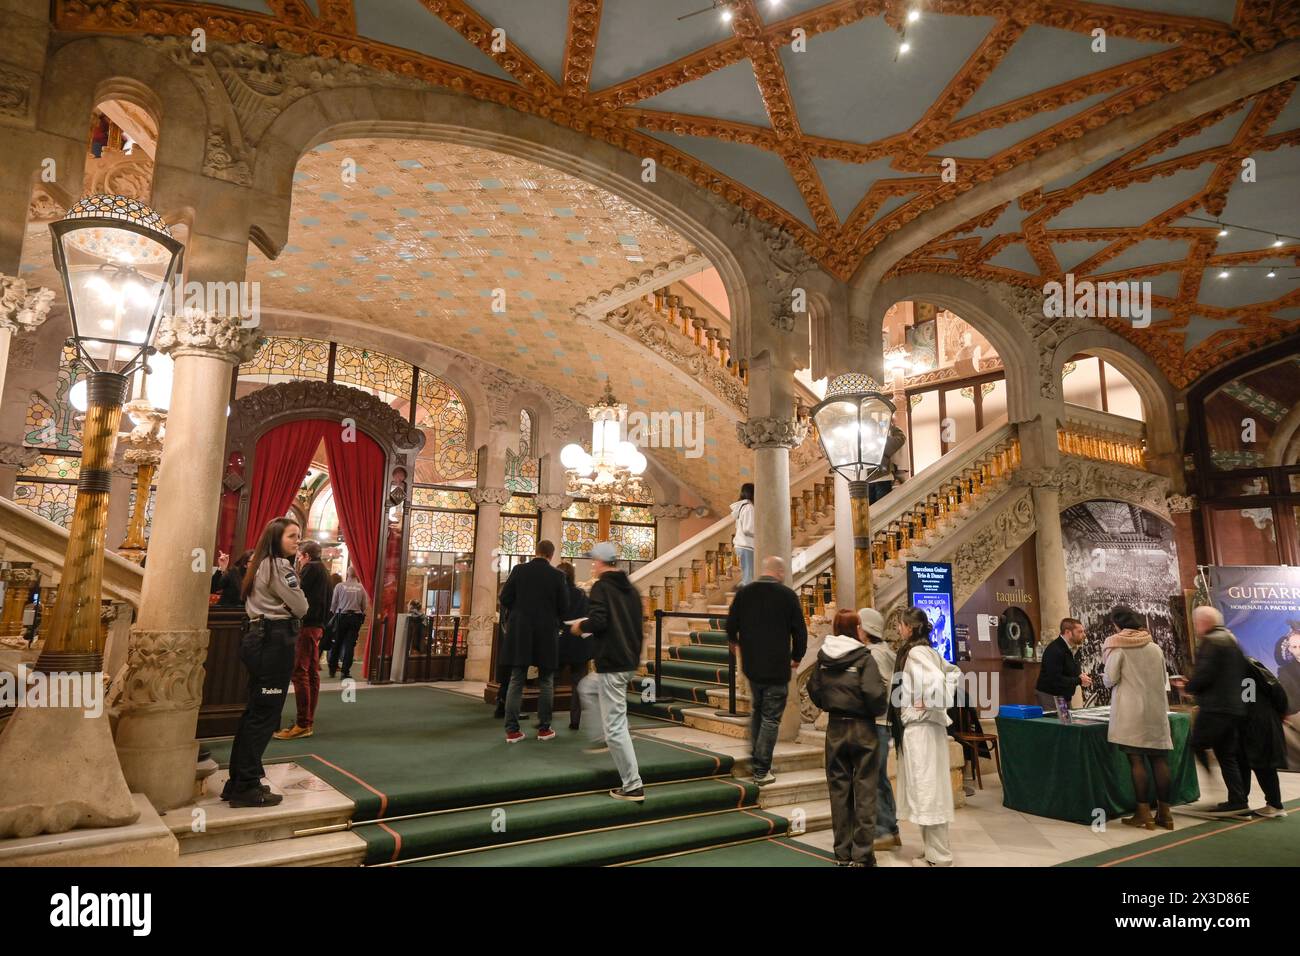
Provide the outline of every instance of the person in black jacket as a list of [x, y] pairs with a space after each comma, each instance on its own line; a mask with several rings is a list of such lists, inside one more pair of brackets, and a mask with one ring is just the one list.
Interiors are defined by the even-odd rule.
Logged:
[[318, 541], [308, 539], [302, 542], [299, 551], [298, 573], [302, 590], [308, 601], [308, 609], [302, 620], [297, 640], [292, 677], [297, 712], [294, 725], [274, 733], [276, 739], [292, 739], [311, 736], [314, 731], [314, 715], [319, 697], [320, 645], [329, 611], [331, 592], [328, 570], [321, 560], [321, 547]]
[[587, 748], [586, 753], [609, 752], [621, 778], [622, 786], [609, 792], [613, 798], [637, 802], [644, 802], [644, 788], [630, 734], [627, 715], [628, 686], [639, 666], [644, 638], [643, 623], [644, 615], [641, 596], [626, 574], [615, 565], [618, 553], [613, 543], [597, 542], [589, 553], [597, 580], [591, 589], [589, 613], [584, 619], [575, 621], [570, 631], [575, 635], [591, 634], [595, 673], [589, 674], [579, 683], [578, 691], [582, 698], [582, 709], [601, 712], [604, 743]]
[[[570, 715], [569, 730], [579, 731], [582, 705], [580, 696], [577, 692], [577, 685], [587, 674], [591, 653], [587, 640], [572, 633], [568, 625], [562, 624], [559, 631], [559, 662], [567, 671], [570, 690]], [[576, 569], [572, 563], [565, 561], [557, 566], [565, 577], [568, 599], [567, 616], [571, 619], [584, 618], [588, 612], [589, 604], [587, 595], [576, 583]]]
[[1247, 715], [1243, 687], [1248, 674], [1246, 658], [1233, 634], [1224, 627], [1222, 613], [1210, 606], [1200, 606], [1193, 611], [1193, 622], [1199, 639], [1195, 669], [1185, 688], [1188, 693], [1195, 696], [1198, 710], [1191, 736], [1191, 746], [1204, 766], [1209, 766], [1204, 752], [1213, 751], [1227, 789], [1228, 799], [1207, 812], [1228, 816], [1243, 816], [1249, 814], [1242, 766], [1238, 763], [1241, 746], [1239, 736], [1241, 721]]
[[1265, 806], [1252, 812], [1256, 815], [1269, 818], [1285, 818], [1287, 814], [1282, 802], [1278, 770], [1287, 768], [1282, 719], [1288, 709], [1288, 695], [1279, 680], [1260, 661], [1247, 657], [1247, 680], [1253, 683], [1254, 693], [1247, 695], [1247, 713], [1240, 726], [1241, 749], [1239, 756], [1245, 796], [1249, 798], [1250, 786], [1249, 771], [1253, 771], [1265, 795]]
[[874, 851], [879, 771], [883, 753], [874, 721], [887, 711], [887, 688], [870, 649], [858, 640], [859, 614], [843, 609], [835, 617], [832, 634], [823, 643], [807, 686], [810, 700], [828, 714], [825, 742], [825, 766], [831, 807], [836, 865], [846, 866], [875, 866]]
[[218, 606], [227, 607], [243, 607], [243, 599], [241, 594], [242, 584], [249, 562], [254, 554], [251, 549], [245, 551], [222, 575]]
[[1060, 624], [1059, 636], [1045, 648], [1042, 656], [1040, 672], [1036, 685], [1037, 698], [1046, 716], [1054, 716], [1058, 714], [1056, 698], [1064, 698], [1067, 707], [1077, 687], [1091, 688], [1092, 678], [1082, 673], [1076, 654], [1086, 639], [1086, 632], [1082, 622], [1073, 618], [1063, 618]]
[[726, 625], [728, 641], [740, 653], [743, 672], [750, 684], [752, 764], [753, 780], [760, 787], [776, 781], [770, 766], [793, 672], [804, 656], [807, 646], [807, 630], [801, 606], [795, 592], [785, 585], [785, 563], [780, 557], [770, 556], [764, 559], [761, 577], [738, 590], [729, 609]]
[[550, 741], [556, 736], [551, 727], [555, 672], [558, 667], [558, 630], [567, 610], [568, 596], [564, 575], [549, 563], [554, 554], [554, 544], [547, 540], [539, 540], [534, 559], [512, 569], [499, 597], [504, 623], [497, 664], [511, 667], [509, 686], [506, 693], [505, 726], [507, 743], [517, 743], [525, 738], [518, 726], [528, 668], [535, 665], [538, 669], [538, 741]]

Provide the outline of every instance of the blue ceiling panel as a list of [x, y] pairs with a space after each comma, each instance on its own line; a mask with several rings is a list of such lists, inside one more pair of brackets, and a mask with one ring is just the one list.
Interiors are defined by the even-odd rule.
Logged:
[[1278, 270], [1275, 278], [1268, 278], [1265, 269], [1227, 269], [1228, 278], [1219, 278], [1221, 268], [1204, 269], [1197, 301], [1202, 304], [1223, 308], [1235, 308], [1273, 300], [1284, 294], [1295, 290], [1296, 283], [1289, 280], [1286, 272]]
[[1106, 53], [1093, 53], [1091, 35], [1035, 25], [1029, 27], [958, 114], [959, 119], [1063, 83], [1169, 49], [1165, 44], [1135, 41], [1112, 35], [1106, 38]]
[[1162, 262], [1181, 262], [1186, 259], [1188, 252], [1188, 241], [1182, 240], [1148, 239], [1131, 246], [1112, 259], [1105, 262], [1101, 268], [1106, 272], [1116, 272]]
[[[1256, 161], [1256, 181], [1252, 183], [1241, 182], [1239, 176], [1229, 191], [1227, 203], [1220, 218], [1224, 221], [1265, 231], [1264, 233], [1231, 229], [1229, 236], [1218, 239], [1218, 253], [1238, 252], [1266, 248], [1272, 244], [1274, 232], [1300, 236], [1300, 217], [1297, 213], [1300, 190], [1300, 147], [1289, 147], [1271, 152], [1256, 152], [1253, 157]], [[1182, 221], [1189, 225], [1206, 225], [1186, 220]]]
[[641, 108], [709, 117], [769, 127], [769, 118], [750, 63], [747, 59], [640, 102], [636, 106]]
[[981, 237], [985, 242], [999, 235], [1015, 233], [1020, 233], [1023, 221], [1030, 213], [1019, 206], [1018, 202], [1012, 200], [991, 226], [987, 227], [982, 227], [960, 234], [961, 237], [973, 235]]
[[677, 18], [707, 8], [707, 0], [604, 0], [602, 8], [591, 78], [591, 89], [598, 91], [672, 62], [696, 51], [734, 36], [732, 29], [714, 12], [707, 12], [682, 20]]
[[815, 225], [800, 192], [783, 160], [779, 156], [757, 147], [708, 138], [652, 132], [649, 135], [703, 162], [740, 183], [765, 196], [814, 229]]
[[1145, 165], [1152, 165], [1202, 150], [1214, 148], [1229, 144], [1247, 116], [1249, 111], [1243, 108], [1197, 134], [1185, 138], [1174, 146], [1150, 158]]
[[1238, 328], [1237, 322], [1210, 319], [1203, 316], [1193, 315], [1188, 318], [1188, 323], [1184, 330], [1184, 349], [1189, 351], [1217, 332]]
[[829, 32], [809, 37], [805, 52], [795, 52], [789, 44], [781, 49], [781, 57], [803, 131], [809, 134], [864, 143], [904, 132], [920, 118], [996, 22], [989, 17], [928, 16], [908, 29], [912, 52], [896, 58], [898, 35], [879, 18], [867, 18]]
[[1203, 166], [1197, 169], [1181, 171], [1170, 176], [1133, 184], [1126, 188], [1087, 196], [1052, 219], [1048, 228], [1055, 229], [1131, 227], [1143, 224], [1158, 214], [1178, 204], [1203, 188], [1208, 178], [1211, 167]]
[[417, 0], [387, 0], [383, 3], [356, 3], [358, 34], [398, 47], [427, 55], [501, 79], [513, 82], [513, 78], [498, 66], [495, 60], [471, 44], [446, 23], [423, 7]]
[[1273, 135], [1300, 127], [1300, 87], [1293, 90], [1290, 98], [1268, 131]]
[[1118, 0], [1111, 5], [1149, 12], [1214, 19], [1230, 24], [1233, 20], [1236, 8], [1236, 0]]
[[807, 12], [826, 5], [829, 0], [755, 0], [755, 4], [764, 22], [770, 24], [786, 19], [797, 14]]
[[948, 155], [983, 159], [990, 157], [1027, 139], [1104, 101], [1110, 94], [1100, 93], [1050, 111], [1043, 112], [1004, 126], [992, 128], [979, 133], [944, 145], [933, 155], [943, 156]]
[[1177, 298], [1181, 280], [1181, 273], [1176, 271], [1170, 271], [1146, 277], [1139, 281], [1150, 282], [1152, 294], [1158, 296], [1171, 299]]
[[[1070, 272], [1092, 255], [1109, 245], [1109, 241], [1070, 241], [1068, 242], [1052, 242], [1051, 247], [1053, 252], [1064, 271]], [[1107, 271], [1111, 270], [1108, 262], [1102, 267]]]
[[898, 173], [890, 168], [890, 159], [884, 159], [865, 164], [853, 164], [814, 158], [813, 163], [821, 178], [838, 217], [843, 223], [873, 183], [879, 179], [898, 177]]
[[896, 209], [904, 205], [908, 202], [915, 198], [915, 194], [905, 194], [907, 195], [892, 196], [885, 200], [878, 208], [875, 212], [868, 226], [873, 225], [883, 219]]
[[567, 39], [569, 0], [529, 0], [525, 4], [515, 0], [470, 0], [470, 5], [495, 26], [504, 29], [508, 40], [521, 50], [558, 82], [562, 82], [563, 61]]
[[1032, 275], [1039, 275], [1039, 267], [1025, 246], [1020, 243], [1012, 243], [1005, 247], [995, 256], [988, 260], [991, 265], [1017, 270]]

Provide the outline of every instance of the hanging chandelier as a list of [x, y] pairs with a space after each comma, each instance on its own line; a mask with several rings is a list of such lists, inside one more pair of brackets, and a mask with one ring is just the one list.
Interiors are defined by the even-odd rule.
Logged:
[[601, 400], [588, 408], [592, 428], [591, 453], [575, 442], [561, 449], [561, 463], [567, 470], [568, 492], [571, 496], [582, 497], [597, 505], [611, 505], [628, 500], [634, 500], [642, 493], [641, 476], [647, 465], [647, 459], [632, 442], [626, 440], [627, 405], [617, 402], [607, 379]]

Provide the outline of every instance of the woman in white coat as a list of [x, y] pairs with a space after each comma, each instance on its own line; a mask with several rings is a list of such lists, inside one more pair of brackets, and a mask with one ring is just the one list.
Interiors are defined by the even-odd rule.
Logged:
[[897, 776], [897, 818], [910, 820], [920, 828], [925, 855], [912, 860], [916, 866], [950, 866], [953, 862], [947, 827], [954, 817], [954, 801], [950, 776], [947, 726], [951, 723], [946, 710], [953, 705], [960, 670], [944, 660], [930, 644], [931, 623], [924, 612], [915, 607], [906, 608], [897, 624], [901, 642], [892, 683], [888, 713], [898, 755]]

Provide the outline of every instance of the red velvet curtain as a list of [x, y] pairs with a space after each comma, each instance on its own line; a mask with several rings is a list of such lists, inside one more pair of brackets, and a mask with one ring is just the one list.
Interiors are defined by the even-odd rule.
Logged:
[[336, 424], [324, 430], [334, 500], [351, 564], [355, 568], [360, 582], [373, 602], [375, 597], [375, 580], [380, 532], [384, 518], [386, 455], [375, 441], [360, 431], [352, 430], [349, 435], [355, 440], [344, 442], [344, 432]]
[[320, 420], [299, 420], [286, 423], [263, 434], [256, 443], [254, 471], [252, 479], [246, 533], [246, 548], [254, 548], [262, 532], [270, 521], [286, 514], [312, 461], [312, 457], [321, 440], [323, 431], [338, 432], [338, 427], [326, 428], [330, 423]]

